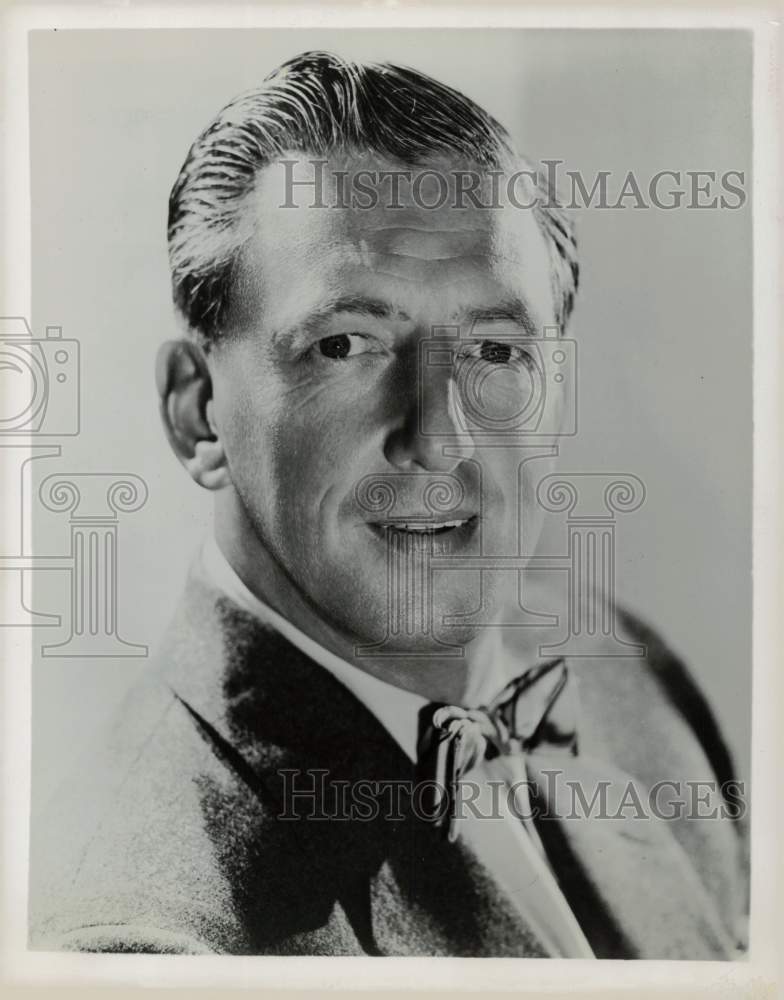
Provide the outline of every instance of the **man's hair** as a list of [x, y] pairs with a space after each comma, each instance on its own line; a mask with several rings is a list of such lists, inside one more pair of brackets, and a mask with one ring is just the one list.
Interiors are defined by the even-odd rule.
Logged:
[[190, 329], [208, 348], [221, 337], [239, 254], [251, 231], [239, 225], [244, 204], [262, 168], [292, 152], [320, 158], [339, 153], [371, 153], [413, 167], [444, 157], [465, 159], [482, 169], [509, 170], [511, 164], [524, 165], [533, 171], [537, 196], [534, 212], [550, 251], [556, 317], [562, 329], [572, 310], [578, 279], [576, 245], [570, 222], [543, 177], [514, 150], [508, 133], [496, 120], [463, 94], [413, 69], [387, 64], [357, 64], [328, 53], [308, 52], [287, 61], [266, 78], [263, 84], [231, 101], [193, 143], [169, 199], [168, 238], [174, 303]]

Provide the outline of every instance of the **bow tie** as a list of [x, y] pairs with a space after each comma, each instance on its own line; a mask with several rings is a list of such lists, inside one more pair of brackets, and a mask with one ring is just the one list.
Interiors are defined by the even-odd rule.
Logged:
[[489, 705], [471, 709], [451, 705], [432, 703], [422, 711], [418, 747], [417, 782], [427, 783], [427, 811], [436, 826], [453, 842], [456, 838], [454, 804], [458, 797], [459, 782], [480, 761], [503, 755], [530, 753], [538, 747], [558, 748], [577, 755], [577, 740], [575, 726], [576, 713], [566, 665], [560, 658], [531, 668], [505, 686]]

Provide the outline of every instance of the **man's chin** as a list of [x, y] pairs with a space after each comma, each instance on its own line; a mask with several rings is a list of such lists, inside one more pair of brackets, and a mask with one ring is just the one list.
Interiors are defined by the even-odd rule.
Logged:
[[408, 604], [402, 607], [390, 609], [380, 604], [374, 609], [367, 608], [367, 614], [360, 619], [354, 614], [350, 622], [344, 622], [344, 634], [351, 634], [357, 648], [377, 649], [380, 654], [428, 656], [462, 655], [462, 649], [476, 638], [482, 627], [481, 615], [477, 616], [473, 613], [477, 604], [463, 601], [451, 601], [443, 603], [439, 601], [428, 606]]

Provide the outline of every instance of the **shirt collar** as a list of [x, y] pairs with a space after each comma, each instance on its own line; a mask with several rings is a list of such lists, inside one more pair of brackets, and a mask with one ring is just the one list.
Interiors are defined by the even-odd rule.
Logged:
[[202, 545], [199, 555], [200, 566], [206, 577], [237, 605], [277, 631], [312, 660], [327, 670], [373, 713], [412, 761], [416, 761], [419, 710], [429, 702], [422, 696], [390, 684], [362, 671], [322, 646], [261, 600], [245, 585], [221, 551], [213, 535], [209, 534]]

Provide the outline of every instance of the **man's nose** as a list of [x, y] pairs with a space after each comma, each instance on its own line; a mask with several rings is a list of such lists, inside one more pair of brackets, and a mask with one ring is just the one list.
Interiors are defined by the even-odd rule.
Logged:
[[418, 468], [435, 472], [449, 472], [474, 453], [474, 443], [461, 417], [458, 389], [450, 371], [433, 371], [410, 372], [405, 390], [401, 385], [398, 400], [399, 423], [389, 431], [385, 444], [385, 456], [391, 464], [408, 471]]

